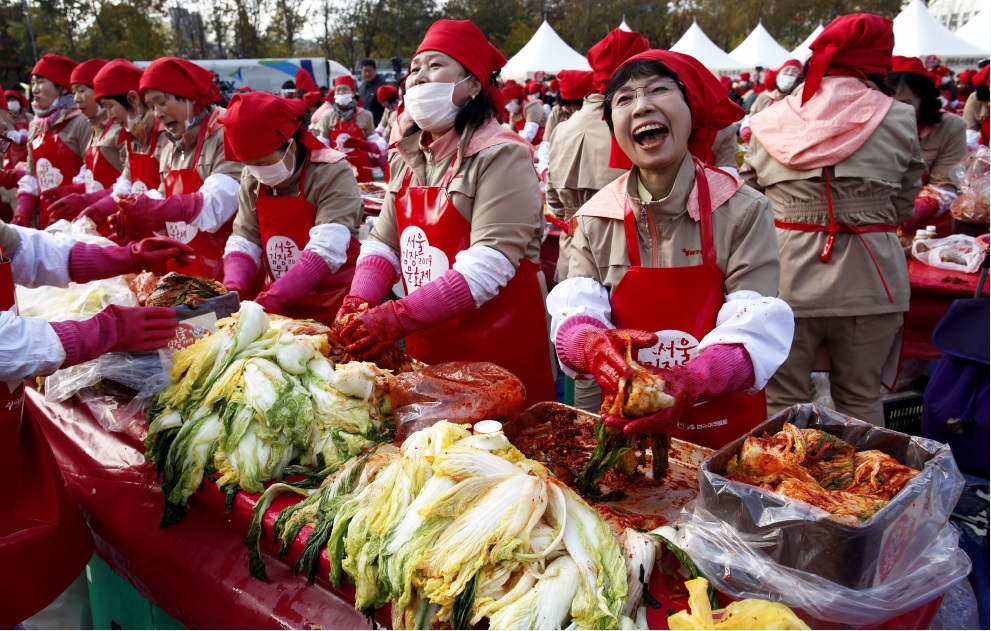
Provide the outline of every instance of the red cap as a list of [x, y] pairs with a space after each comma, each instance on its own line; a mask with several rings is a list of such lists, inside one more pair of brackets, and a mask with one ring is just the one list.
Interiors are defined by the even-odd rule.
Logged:
[[321, 90], [317, 90], [313, 91], [307, 92], [301, 97], [305, 108], [316, 107], [323, 101], [323, 96]]
[[593, 75], [592, 71], [563, 70], [558, 73], [560, 81], [560, 97], [565, 100], [580, 100], [596, 91], [595, 86], [592, 79]]
[[107, 65], [108, 61], [101, 59], [90, 59], [77, 65], [73, 70], [70, 76], [70, 85], [77, 84], [93, 87], [95, 84], [95, 77], [100, 70]]
[[977, 72], [977, 71], [972, 69], [968, 69], [961, 72], [957, 75], [959, 82], [967, 84], [972, 84], [973, 79]]
[[743, 81], [749, 81], [752, 75], [748, 72], [742, 72], [740, 75], [740, 80]]
[[560, 90], [560, 85], [559, 80], [555, 79], [549, 82], [549, 87], [547, 88], [551, 91]]
[[357, 91], [357, 85], [355, 80], [352, 76], [348, 75], [340, 75], [334, 79], [333, 83], [334, 87], [341, 86], [343, 85], [348, 86], [353, 90]]
[[976, 73], [972, 79], [972, 85], [975, 86], [984, 85], [989, 86], [989, 68], [991, 68], [991, 65], [986, 65]]
[[71, 90], [71, 82], [70, 80], [73, 69], [77, 66], [76, 62], [66, 57], [53, 54], [45, 54], [36, 64], [33, 68], [30, 74], [43, 77], [66, 90]]
[[398, 95], [398, 88], [392, 85], [383, 85], [376, 90], [376, 100], [381, 102], [384, 101], [388, 101], [397, 97]]
[[469, 20], [442, 20], [435, 21], [427, 31], [414, 56], [426, 51], [437, 51], [448, 55], [457, 61], [482, 83], [483, 87], [487, 86], [492, 73], [502, 68], [506, 63], [506, 58], [496, 47], [491, 44], [479, 28]]
[[221, 95], [214, 81], [213, 73], [187, 60], [171, 57], [164, 57], [153, 61], [145, 70], [140, 81], [139, 90], [142, 94], [147, 90], [155, 90], [194, 101], [201, 106], [221, 100]]
[[[742, 108], [729, 99], [725, 86], [700, 62], [692, 56], [664, 50], [650, 50], [630, 58], [627, 63], [636, 60], [656, 60], [673, 72], [676, 80], [684, 86], [685, 98], [691, 113], [692, 128], [688, 143], [688, 149], [690, 153], [704, 162], [711, 164], [713, 158], [711, 148], [716, 135], [721, 130], [743, 118], [745, 113]], [[616, 157], [614, 151], [610, 161], [610, 167], [617, 167]], [[629, 168], [632, 164], [627, 157], [624, 165], [617, 168]], [[621, 150], [617, 152], [624, 157]]]
[[777, 72], [781, 72], [785, 68], [790, 67], [794, 67], [802, 71], [802, 63], [795, 59], [790, 59], [783, 63], [777, 70]]
[[104, 66], [95, 76], [93, 85], [96, 100], [115, 95], [124, 95], [131, 91], [138, 91], [143, 71], [138, 67], [126, 59], [115, 59]]
[[776, 77], [779, 71], [773, 70], [768, 70], [765, 74], [763, 82], [760, 87], [762, 90], [773, 90], [776, 86]]
[[617, 28], [612, 31], [602, 40], [590, 48], [587, 55], [587, 59], [592, 69], [593, 75], [593, 82], [598, 92], [603, 93], [608, 82], [613, 73], [627, 60], [633, 56], [648, 50], [650, 46], [648, 40], [635, 31], [624, 31]]
[[[224, 149], [226, 159], [234, 161], [252, 160], [266, 156], [286, 144], [302, 126], [306, 106], [302, 99], [290, 99], [263, 92], [242, 93], [231, 97], [226, 113], [219, 119], [224, 126]], [[310, 132], [303, 131], [301, 143], [313, 150], [325, 148]]]
[[7, 89], [2, 92], [6, 98], [3, 99], [4, 103], [4, 109], [9, 109], [6, 104], [6, 100], [9, 98], [15, 98], [19, 100], [21, 104], [22, 111], [26, 111], [30, 107], [30, 103], [24, 94], [18, 90]]
[[302, 90], [305, 92], [310, 92], [320, 90], [311, 74], [303, 68], [300, 68], [295, 75], [295, 83], [297, 90]]
[[827, 75], [859, 77], [865, 79], [872, 74], [885, 74], [891, 69], [894, 40], [892, 19], [871, 14], [862, 13], [841, 16], [831, 22], [810, 46], [812, 53], [808, 62], [808, 71], [802, 95], [802, 105], [815, 94], [823, 77]]
[[512, 84], [508, 84], [503, 87], [501, 93], [506, 102], [521, 98], [524, 94], [523, 88], [518, 84], [514, 83]]
[[540, 82], [536, 81], [528, 81], [526, 84], [526, 90], [527, 94], [539, 94], [543, 92], [543, 86]]
[[935, 79], [933, 73], [927, 70], [919, 59], [915, 57], [893, 56], [892, 61], [891, 74], [898, 73], [910, 73], [919, 75], [931, 81]]

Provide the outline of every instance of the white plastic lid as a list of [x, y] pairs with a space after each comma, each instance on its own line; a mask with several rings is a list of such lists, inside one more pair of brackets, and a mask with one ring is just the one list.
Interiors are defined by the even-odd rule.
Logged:
[[490, 434], [497, 433], [502, 431], [502, 423], [494, 420], [483, 420], [474, 424], [472, 429], [474, 434]]
[[918, 229], [916, 233], [916, 237], [919, 238], [927, 238], [928, 234], [927, 230], [923, 229]]
[[936, 226], [934, 225], [928, 225], [927, 224], [926, 229], [927, 232], [935, 234], [937, 230]]

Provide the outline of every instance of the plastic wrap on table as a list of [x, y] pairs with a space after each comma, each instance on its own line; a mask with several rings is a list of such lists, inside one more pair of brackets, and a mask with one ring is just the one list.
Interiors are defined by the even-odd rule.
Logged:
[[394, 377], [390, 387], [390, 394], [397, 430], [396, 440], [402, 441], [410, 434], [442, 420], [458, 423], [474, 423], [481, 420], [489, 419], [508, 424], [516, 420], [523, 408], [526, 391], [521, 381], [511, 373], [494, 364], [486, 362], [446, 362]]
[[115, 382], [135, 391], [140, 391], [148, 381], [163, 373], [163, 366], [156, 352], [146, 353], [108, 353], [96, 359], [57, 371], [45, 379], [45, 399], [50, 402], [58, 402], [68, 399], [82, 389], [104, 382]]
[[980, 146], [950, 170], [950, 177], [958, 187], [959, 195], [950, 205], [950, 210], [953, 218], [962, 222], [988, 224], [990, 215], [989, 210], [989, 189], [991, 185], [989, 178], [989, 166], [991, 166], [991, 155], [987, 146]]
[[112, 304], [123, 306], [138, 306], [138, 300], [122, 276], [81, 284], [71, 283], [65, 288], [47, 286], [32, 288], [17, 286], [16, 290], [20, 316], [37, 317], [49, 321], [72, 320], [82, 320], [93, 316]]
[[987, 253], [987, 248], [978, 243], [975, 238], [967, 235], [957, 234], [943, 238], [933, 239], [925, 239], [913, 242], [911, 248], [913, 258], [932, 267], [967, 273], [974, 273], [979, 271]]

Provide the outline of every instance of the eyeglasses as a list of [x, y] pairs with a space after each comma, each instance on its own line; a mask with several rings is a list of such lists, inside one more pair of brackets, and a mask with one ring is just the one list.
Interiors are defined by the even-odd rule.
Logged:
[[5, 153], [8, 151], [12, 143], [12, 141], [9, 137], [5, 136], [0, 136], [0, 154]]
[[614, 92], [610, 98], [610, 104], [613, 109], [620, 109], [632, 105], [639, 95], [651, 102], [655, 103], [676, 91], [676, 85], [665, 83], [656, 84], [628, 89], [621, 89]]

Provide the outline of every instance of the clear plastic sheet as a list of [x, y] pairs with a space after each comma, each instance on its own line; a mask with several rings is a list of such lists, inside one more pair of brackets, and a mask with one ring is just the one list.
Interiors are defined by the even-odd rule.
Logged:
[[821, 509], [748, 484], [729, 481], [720, 474], [744, 441], [745, 436], [714, 453], [700, 468], [700, 497], [681, 514], [679, 525], [685, 532], [684, 547], [718, 589], [739, 598], [768, 597], [807, 611], [819, 619], [862, 626], [892, 618], [939, 596], [969, 573], [970, 561], [957, 545], [957, 533], [946, 525], [963, 487], [963, 480], [947, 445], [877, 427], [816, 405], [797, 405], [772, 417], [751, 431], [750, 435], [774, 434], [788, 421], [800, 428], [822, 429], [854, 446], [859, 451], [875, 448], [920, 471], [883, 509], [858, 526], [840, 522]]
[[494, 364], [486, 362], [447, 362], [396, 376], [389, 387], [397, 431], [397, 441], [416, 431], [428, 427], [441, 420], [459, 423], [473, 423], [486, 419], [497, 420], [505, 425], [516, 420], [524, 407], [525, 389], [521, 381], [511, 373]]
[[947, 237], [936, 239], [925, 239], [912, 242], [912, 257], [919, 261], [933, 267], [967, 273], [974, 273], [979, 271], [986, 255], [986, 248], [981, 246], [974, 237], [958, 234]]
[[956, 200], [951, 203], [950, 210], [953, 218], [964, 222], [989, 224], [989, 189], [991, 185], [989, 178], [989, 166], [991, 166], [991, 153], [987, 146], [980, 146], [950, 170], [951, 178], [957, 186], [960, 193]]
[[147, 382], [163, 372], [162, 364], [157, 353], [107, 353], [99, 358], [57, 371], [45, 380], [45, 399], [49, 402], [59, 402], [67, 399], [83, 388], [93, 386], [103, 381], [112, 381], [140, 392]]

